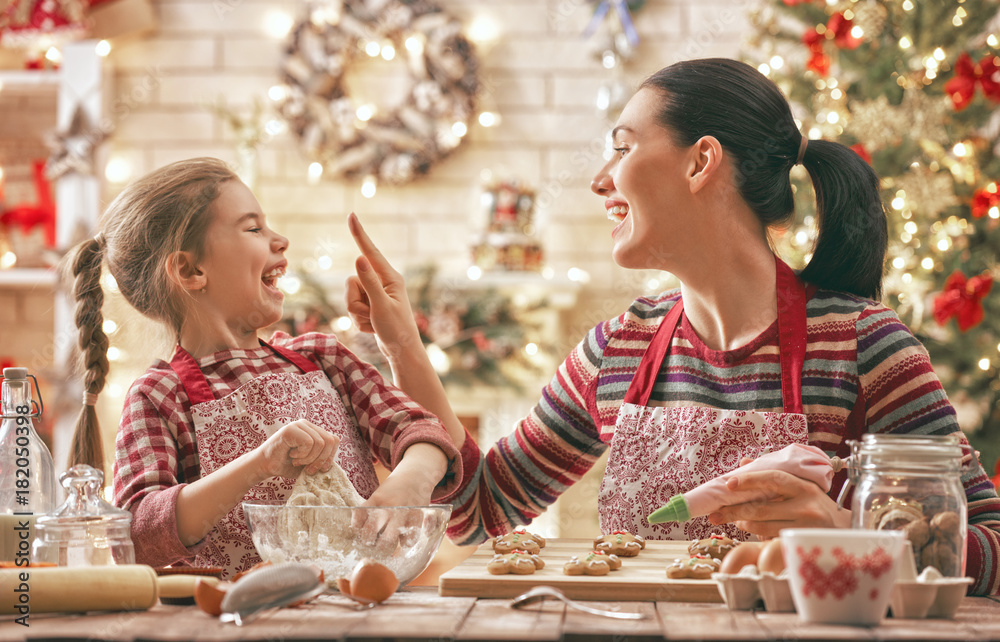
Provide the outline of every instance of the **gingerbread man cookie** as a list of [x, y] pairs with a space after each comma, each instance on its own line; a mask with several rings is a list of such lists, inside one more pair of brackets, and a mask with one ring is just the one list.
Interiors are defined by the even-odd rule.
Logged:
[[708, 555], [695, 554], [688, 558], [680, 558], [676, 559], [667, 567], [666, 572], [667, 577], [671, 579], [709, 579], [713, 573], [718, 571], [720, 566], [720, 561]]
[[698, 540], [693, 540], [687, 550], [693, 555], [708, 555], [720, 561], [724, 559], [725, 555], [739, 543], [724, 535], [713, 533], [709, 538]]
[[606, 575], [612, 570], [616, 570], [621, 567], [622, 563], [619, 557], [613, 554], [607, 554], [601, 551], [592, 551], [581, 560], [578, 556], [573, 556], [564, 566], [563, 571], [565, 575]]
[[496, 554], [505, 554], [515, 550], [521, 550], [526, 551], [531, 554], [535, 554], [539, 553], [540, 549], [545, 547], [545, 539], [541, 536], [529, 533], [522, 529], [515, 530], [508, 534], [496, 537], [493, 541], [493, 549]]
[[621, 557], [633, 557], [638, 555], [640, 550], [644, 549], [645, 545], [644, 539], [638, 535], [634, 535], [625, 531], [619, 531], [617, 530], [608, 535], [602, 535], [594, 540], [594, 548], [605, 553], [611, 553]]
[[517, 574], [521, 575], [532, 574], [537, 570], [544, 567], [544, 561], [536, 555], [527, 552], [523, 550], [514, 550], [509, 553], [504, 555], [498, 554], [493, 557], [487, 565], [487, 569], [490, 574], [498, 575], [505, 574]]

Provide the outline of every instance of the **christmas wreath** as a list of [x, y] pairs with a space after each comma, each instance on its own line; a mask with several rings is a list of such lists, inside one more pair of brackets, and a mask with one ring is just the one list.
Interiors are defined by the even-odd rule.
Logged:
[[[292, 29], [281, 68], [284, 87], [276, 101], [278, 110], [301, 141], [308, 158], [323, 165], [324, 173], [331, 176], [374, 176], [391, 183], [404, 183], [425, 172], [459, 145], [474, 114], [476, 93], [479, 87], [476, 58], [458, 20], [427, 0], [358, 0], [346, 2], [328, 1], [308, 4], [309, 15]], [[401, 104], [382, 114], [373, 114], [368, 105], [356, 105], [345, 86], [345, 74], [360, 55], [393, 59], [397, 54], [405, 56], [412, 82]]]

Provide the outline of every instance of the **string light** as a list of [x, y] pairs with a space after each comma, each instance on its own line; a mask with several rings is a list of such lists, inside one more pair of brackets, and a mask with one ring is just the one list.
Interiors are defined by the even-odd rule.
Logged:
[[524, 346], [524, 351], [527, 355], [532, 356], [536, 355], [538, 352], [538, 348], [537, 344], [533, 343], [529, 343]]
[[271, 11], [265, 17], [265, 33], [271, 37], [277, 39], [284, 39], [289, 33], [294, 24], [293, 18], [288, 14], [282, 11]]
[[762, 74], [766, 76], [770, 74], [771, 69], [769, 65], [765, 63], [761, 63], [758, 67], [758, 71]]
[[333, 264], [333, 259], [327, 255], [323, 255], [317, 258], [317, 266], [322, 270], [329, 270]]
[[902, 280], [904, 284], [910, 284], [912, 281], [912, 276], [913, 275], [908, 272], [902, 275]]
[[987, 44], [992, 47], [996, 47], [1000, 42], [995, 34], [990, 34], [987, 38]]
[[480, 45], [488, 44], [497, 41], [500, 34], [500, 30], [496, 22], [490, 16], [484, 15], [479, 15], [472, 20], [467, 30], [467, 34], [470, 40]]
[[342, 316], [333, 321], [333, 326], [335, 330], [343, 332], [349, 330], [353, 326], [353, 322], [349, 316]]
[[426, 350], [433, 369], [439, 374], [446, 374], [450, 369], [450, 359], [446, 353], [435, 343], [431, 343], [426, 346]]
[[961, 142], [954, 144], [952, 149], [952, 153], [957, 157], [962, 158], [967, 155], [967, 149], [965, 145]]
[[308, 182], [313, 185], [318, 183], [323, 173], [324, 169], [322, 164], [318, 162], [312, 162], [308, 168]]
[[478, 118], [480, 124], [484, 127], [492, 127], [498, 124], [499, 118], [495, 112], [485, 111], [480, 114]]
[[288, 294], [296, 294], [301, 288], [301, 280], [293, 274], [287, 274], [278, 280], [278, 288]]
[[914, 7], [913, 3], [909, 0], [905, 0], [902, 4], [902, 8], [906, 11], [911, 11]]
[[116, 184], [123, 184], [129, 181], [132, 175], [132, 169], [129, 161], [122, 157], [111, 157], [105, 167], [104, 174], [109, 183]]
[[784, 62], [782, 57], [776, 55], [771, 57], [770, 62], [770, 66], [774, 69], [779, 69], [783, 67]]
[[106, 356], [109, 361], [118, 361], [121, 357], [121, 353], [120, 349], [114, 346], [109, 346], [107, 350]]
[[95, 47], [95, 52], [98, 56], [102, 57], [106, 57], [110, 53], [111, 49], [111, 45], [109, 41], [105, 40], [100, 40]]
[[377, 189], [377, 182], [375, 176], [369, 175], [364, 178], [361, 188], [361, 192], [362, 196], [369, 199], [375, 196]]
[[483, 274], [482, 270], [477, 266], [470, 266], [467, 271], [467, 277], [471, 280], [475, 281], [480, 279]]
[[283, 101], [288, 96], [288, 87], [285, 85], [274, 85], [269, 88], [267, 93], [270, 100], [277, 102]]
[[6, 251], [0, 258], [0, 269], [7, 269], [12, 268], [16, 264], [17, 258], [15, 254], [10, 251]]
[[104, 288], [110, 292], [117, 293], [118, 289], [117, 282], [111, 274], [105, 274], [101, 278]]
[[376, 110], [375, 106], [371, 104], [363, 104], [357, 108], [356, 113], [358, 120], [365, 122], [369, 121], [374, 115]]
[[467, 126], [464, 122], [458, 121], [452, 124], [452, 131], [454, 135], [460, 138], [465, 136], [468, 130]]
[[102, 329], [105, 334], [113, 334], [118, 328], [117, 324], [114, 320], [110, 319], [105, 319], [102, 325]]
[[421, 54], [424, 48], [422, 40], [416, 36], [410, 36], [405, 41], [404, 45], [407, 51], [415, 56]]
[[930, 270], [934, 268], [934, 263], [933, 259], [929, 257], [926, 257], [921, 260], [921, 267], [926, 270]]
[[917, 224], [913, 221], [909, 221], [904, 224], [904, 229], [907, 233], [912, 235], [917, 233]]
[[901, 197], [897, 196], [891, 200], [891, 204], [892, 208], [896, 210], [902, 210], [905, 206], [905, 200]]
[[555, 270], [549, 266], [545, 266], [541, 272], [542, 278], [548, 280], [552, 280], [555, 276]]
[[902, 49], [908, 49], [912, 46], [912, 42], [908, 36], [902, 36], [899, 41], [899, 47]]
[[988, 371], [990, 367], [991, 363], [989, 358], [984, 358], [978, 361], [978, 365], [980, 369], [984, 371]]
[[373, 41], [369, 41], [365, 46], [365, 53], [371, 57], [375, 57], [379, 56], [381, 50], [381, 46], [377, 42]]
[[567, 276], [571, 281], [583, 283], [589, 282], [591, 276], [586, 271], [576, 267], [571, 267], [567, 272]]
[[896, 269], [901, 269], [905, 266], [906, 262], [904, 258], [900, 257], [895, 257], [892, 262], [892, 266]]
[[387, 61], [393, 60], [395, 56], [395, 47], [391, 44], [387, 44], [382, 46], [381, 53], [382, 58]]

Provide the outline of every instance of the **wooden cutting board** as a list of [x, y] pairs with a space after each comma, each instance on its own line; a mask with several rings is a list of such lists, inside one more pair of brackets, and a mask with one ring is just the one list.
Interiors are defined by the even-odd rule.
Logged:
[[622, 568], [603, 576], [570, 576], [563, 574], [563, 565], [574, 555], [582, 556], [592, 550], [593, 539], [552, 538], [540, 554], [547, 566], [530, 575], [490, 575], [485, 566], [494, 555], [490, 540], [480, 546], [474, 554], [459, 565], [439, 577], [439, 593], [443, 596], [495, 598], [512, 598], [535, 586], [546, 585], [560, 588], [569, 598], [585, 600], [707, 602], [723, 602], [714, 580], [673, 580], [666, 578], [665, 569], [675, 558], [688, 556], [686, 541], [647, 541], [645, 549], [636, 557], [622, 559]]

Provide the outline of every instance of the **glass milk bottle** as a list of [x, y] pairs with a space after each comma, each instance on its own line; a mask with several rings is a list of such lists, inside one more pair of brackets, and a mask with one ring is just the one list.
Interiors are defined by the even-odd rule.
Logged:
[[56, 502], [56, 486], [53, 461], [48, 448], [36, 432], [32, 418], [41, 416], [42, 406], [40, 393], [37, 404], [32, 396], [31, 384], [33, 380], [37, 391], [37, 380], [24, 368], [4, 368], [0, 392], [0, 408], [2, 416], [0, 427], [0, 561], [14, 562], [18, 566], [26, 566], [29, 562], [36, 518], [54, 509]]

